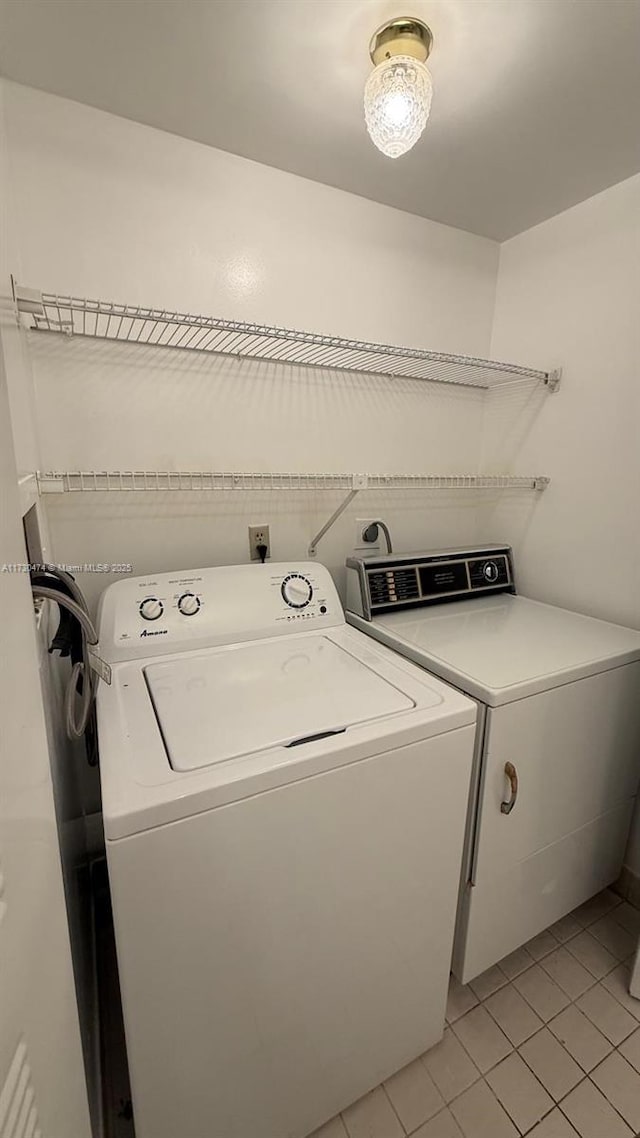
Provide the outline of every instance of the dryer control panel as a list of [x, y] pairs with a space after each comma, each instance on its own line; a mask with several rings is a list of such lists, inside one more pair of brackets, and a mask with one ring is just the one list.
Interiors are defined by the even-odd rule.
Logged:
[[331, 627], [344, 623], [344, 613], [329, 571], [316, 562], [226, 566], [124, 579], [109, 586], [102, 595], [98, 617], [100, 657], [109, 663], [203, 647], [236, 643], [312, 629]]
[[489, 545], [465, 549], [441, 550], [423, 554], [393, 555], [381, 558], [361, 559], [353, 558], [347, 559], [347, 609], [367, 619], [390, 610], [463, 599], [488, 593], [515, 592], [511, 550], [509, 546]]

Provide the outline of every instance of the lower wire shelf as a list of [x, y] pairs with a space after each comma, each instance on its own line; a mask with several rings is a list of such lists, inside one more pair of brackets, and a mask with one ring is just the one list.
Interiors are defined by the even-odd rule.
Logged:
[[221, 491], [242, 490], [247, 491], [398, 490], [429, 490], [514, 489], [543, 491], [551, 480], [543, 476], [525, 476], [506, 474], [389, 474], [238, 472], [176, 471], [47, 471], [35, 474], [39, 493], [116, 492]]
[[138, 471], [51, 471], [36, 473], [38, 493], [128, 492], [255, 491], [347, 491], [346, 496], [311, 541], [308, 550], [309, 556], [315, 557], [318, 544], [360, 492], [366, 490], [545, 490], [551, 480], [547, 477], [498, 474], [405, 474], [306, 473]]

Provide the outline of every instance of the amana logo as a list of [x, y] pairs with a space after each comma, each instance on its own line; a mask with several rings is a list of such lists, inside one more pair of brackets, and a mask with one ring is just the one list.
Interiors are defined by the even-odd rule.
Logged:
[[156, 636], [161, 635], [167, 634], [168, 630], [164, 629], [153, 630], [143, 629], [140, 633], [140, 637]]

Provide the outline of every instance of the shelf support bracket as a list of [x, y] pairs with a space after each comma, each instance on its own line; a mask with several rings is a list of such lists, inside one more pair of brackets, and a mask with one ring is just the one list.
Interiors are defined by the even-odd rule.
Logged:
[[555, 393], [559, 390], [562, 374], [562, 368], [557, 368], [548, 373], [544, 382], [549, 393]]
[[309, 546], [308, 553], [310, 557], [315, 557], [317, 553], [317, 545], [347, 508], [361, 490], [366, 489], [368, 485], [368, 479], [367, 475], [361, 474], [354, 474], [352, 477], [352, 489], [344, 500], [331, 516], [325, 524], [312, 539]]

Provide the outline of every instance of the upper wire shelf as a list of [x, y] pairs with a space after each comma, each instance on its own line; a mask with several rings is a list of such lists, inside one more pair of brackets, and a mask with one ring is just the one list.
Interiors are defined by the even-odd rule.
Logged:
[[331, 336], [210, 317], [40, 292], [13, 283], [16, 304], [28, 327], [37, 331], [54, 331], [132, 343], [193, 350], [289, 364], [407, 378], [485, 389], [515, 381], [532, 380], [542, 383], [551, 391], [557, 390], [560, 374], [490, 360], [352, 340]]

